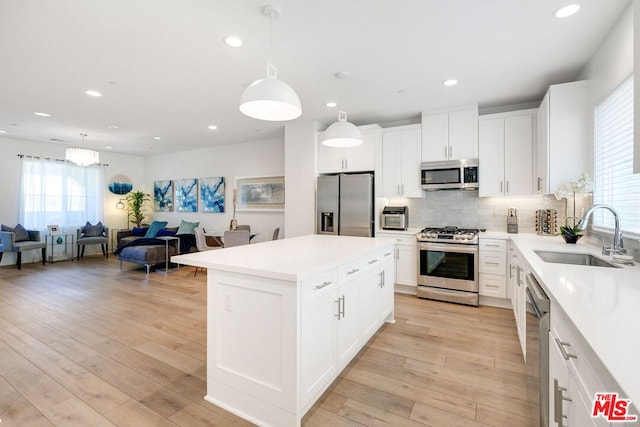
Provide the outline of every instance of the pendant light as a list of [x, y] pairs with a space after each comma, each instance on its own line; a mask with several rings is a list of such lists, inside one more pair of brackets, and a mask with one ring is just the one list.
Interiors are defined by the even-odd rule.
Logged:
[[99, 152], [91, 150], [84, 148], [85, 146], [84, 141], [87, 134], [81, 132], [82, 140], [82, 148], [67, 148], [65, 152], [65, 159], [79, 166], [89, 166], [94, 165], [99, 163]]
[[[338, 120], [327, 128], [324, 134], [322, 144], [329, 147], [335, 147], [340, 148], [357, 146], [363, 144], [363, 139], [360, 130], [353, 124], [347, 121], [347, 113], [343, 111], [339, 111]], [[340, 72], [335, 74], [336, 79], [344, 80], [349, 76], [348, 72]]]
[[[249, 117], [261, 120], [270, 121], [283, 121], [292, 120], [299, 117], [302, 113], [300, 100], [294, 89], [286, 83], [277, 79], [277, 68], [267, 61], [267, 78], [256, 80], [247, 87], [241, 96], [239, 109], [244, 114]], [[273, 20], [279, 16], [279, 12], [271, 5], [265, 5], [262, 11], [263, 15], [269, 18], [271, 22], [270, 49], [271, 51], [273, 28]]]

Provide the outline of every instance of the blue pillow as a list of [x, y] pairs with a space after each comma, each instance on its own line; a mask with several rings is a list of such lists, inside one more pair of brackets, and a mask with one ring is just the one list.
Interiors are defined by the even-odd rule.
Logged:
[[146, 232], [148, 231], [148, 227], [134, 227], [131, 231], [131, 235], [134, 236], [145, 236]]
[[146, 233], [144, 237], [147, 238], [155, 238], [160, 230], [166, 227], [167, 223], [166, 221], [153, 221]]
[[87, 221], [84, 227], [84, 237], [92, 237], [103, 236], [104, 231], [104, 227], [101, 221], [96, 224], [95, 226], [91, 224], [91, 223]]
[[193, 235], [195, 234], [194, 229], [199, 226], [199, 222], [189, 222], [182, 220], [176, 234], [188, 234]]
[[162, 230], [159, 230], [156, 236], [156, 237], [171, 236], [175, 236], [177, 231], [165, 229], [160, 229]]

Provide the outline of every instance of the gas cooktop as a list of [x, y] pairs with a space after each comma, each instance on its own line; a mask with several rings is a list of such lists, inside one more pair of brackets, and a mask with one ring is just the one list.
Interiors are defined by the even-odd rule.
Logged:
[[426, 227], [417, 234], [417, 240], [421, 242], [433, 242], [444, 243], [465, 244], [478, 245], [478, 237], [479, 229], [468, 229], [451, 226], [437, 228], [431, 227]]

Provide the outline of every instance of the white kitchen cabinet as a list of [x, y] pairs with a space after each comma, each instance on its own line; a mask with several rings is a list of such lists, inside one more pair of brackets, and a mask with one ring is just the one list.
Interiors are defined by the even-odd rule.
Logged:
[[569, 427], [580, 426], [608, 426], [610, 425], [603, 417], [593, 418], [591, 412], [595, 393], [602, 392], [620, 392], [610, 378], [587, 344], [575, 329], [560, 307], [552, 303], [551, 330], [549, 334], [549, 417], [551, 426], [565, 426]]
[[507, 264], [506, 248], [507, 244], [506, 240], [500, 239], [495, 239], [481, 238], [479, 242], [479, 295], [500, 298], [507, 298], [507, 280], [506, 276]]
[[532, 181], [534, 129], [536, 114], [536, 110], [523, 110], [512, 112], [481, 116], [479, 120], [479, 196], [516, 196], [529, 195], [533, 194]]
[[478, 157], [478, 105], [471, 105], [446, 110], [423, 112], [422, 117], [422, 162], [463, 159], [473, 159]]
[[362, 299], [363, 303], [362, 314], [362, 336], [365, 341], [369, 339], [378, 329], [385, 318], [392, 314], [393, 310], [393, 278], [395, 273], [393, 266], [393, 250], [387, 250], [369, 258], [366, 264], [362, 286]]
[[420, 182], [421, 154], [421, 125], [408, 125], [384, 129], [382, 136], [382, 197], [422, 197], [422, 192]]
[[590, 142], [590, 118], [588, 86], [587, 80], [562, 84], [552, 85], [544, 97], [538, 110], [537, 125], [537, 133], [534, 164], [534, 194], [549, 194], [555, 192], [558, 187], [579, 176], [590, 171], [589, 166], [589, 154], [592, 149]]
[[523, 358], [526, 353], [526, 284], [525, 277], [529, 270], [525, 260], [520, 256], [516, 250], [512, 247], [509, 253], [509, 258], [510, 262], [509, 267], [509, 280], [511, 291], [511, 299], [518, 336], [523, 356]]
[[381, 231], [376, 234], [377, 236], [393, 238], [396, 244], [395, 251], [395, 259], [396, 263], [395, 274], [395, 291], [403, 293], [416, 294], [418, 267], [417, 261], [418, 257], [417, 241], [415, 235], [411, 234], [405, 234], [395, 233], [388, 231]]
[[377, 125], [367, 125], [358, 127], [362, 134], [363, 138], [363, 143], [355, 147], [344, 148], [328, 147], [322, 144], [322, 139], [325, 132], [318, 132], [317, 139], [318, 173], [329, 173], [350, 172], [373, 171], [375, 167], [374, 155], [375, 151], [375, 146], [381, 137], [381, 128]]

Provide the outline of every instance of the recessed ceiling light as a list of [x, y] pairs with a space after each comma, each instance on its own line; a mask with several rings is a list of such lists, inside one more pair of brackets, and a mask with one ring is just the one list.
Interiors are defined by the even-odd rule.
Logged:
[[454, 86], [458, 84], [458, 81], [454, 79], [448, 79], [443, 82], [443, 85], [448, 86]]
[[332, 108], [336, 107], [337, 105], [337, 103], [335, 102], [327, 102], [326, 105], [327, 107]]
[[162, 138], [158, 136], [154, 136], [153, 139], [156, 140], [161, 140]]
[[557, 18], [563, 18], [571, 16], [575, 14], [580, 10], [581, 6], [577, 3], [572, 3], [574, 4], [569, 4], [561, 7], [557, 9], [553, 12], [553, 15]]
[[117, 125], [110, 124], [112, 125], [108, 125], [107, 128], [111, 130], [115, 130], [119, 129], [119, 126]]
[[47, 113], [39, 112], [34, 112], [35, 115], [42, 117], [50, 117], [51, 115]]
[[216, 130], [219, 128], [215, 125], [211, 125], [207, 127], [209, 128], [208, 129], [212, 130]]
[[226, 45], [232, 47], [239, 47], [243, 45], [243, 42], [239, 37], [232, 35], [228, 36], [225, 36], [223, 40]]
[[94, 90], [87, 90], [85, 93], [90, 96], [95, 97], [100, 97], [103, 95], [99, 92]]
[[7, 131], [5, 130], [0, 130], [0, 133], [7, 133]]
[[104, 148], [108, 150], [112, 150], [114, 148], [111, 146], [105, 146]]
[[405, 89], [401, 89], [397, 90], [397, 93], [399, 94], [403, 94], [407, 92], [407, 90]]

